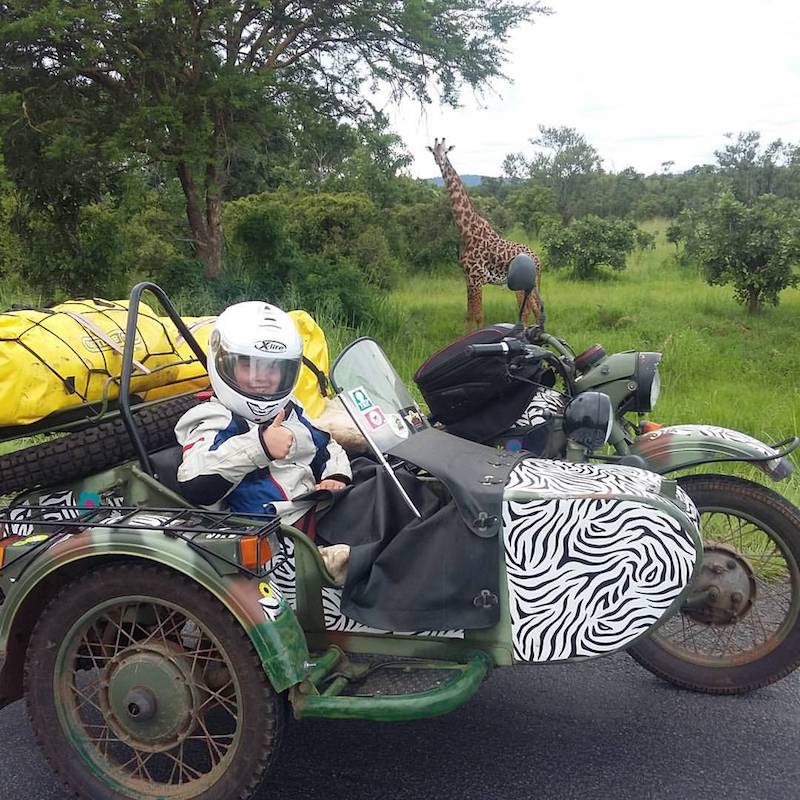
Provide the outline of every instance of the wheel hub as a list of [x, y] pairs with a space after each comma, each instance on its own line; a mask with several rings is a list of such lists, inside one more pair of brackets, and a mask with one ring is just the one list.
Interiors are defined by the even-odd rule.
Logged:
[[104, 689], [100, 695], [105, 719], [120, 739], [141, 750], [155, 752], [171, 749], [185, 739], [195, 727], [195, 710], [198, 705], [190, 664], [168, 646], [158, 644], [151, 646], [136, 646], [121, 652], [105, 669]]
[[733, 548], [724, 544], [707, 544], [704, 549], [703, 564], [692, 588], [692, 593], [695, 597], [704, 596], [703, 602], [696, 604], [690, 604], [683, 612], [697, 622], [712, 625], [725, 625], [734, 624], [749, 611], [756, 599], [756, 584], [752, 568], [746, 559]]

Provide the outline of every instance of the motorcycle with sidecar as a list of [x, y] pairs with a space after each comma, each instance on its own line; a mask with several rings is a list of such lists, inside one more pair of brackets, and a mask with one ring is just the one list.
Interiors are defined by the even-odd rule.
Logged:
[[[25, 489], [0, 515], [0, 704], [25, 696], [33, 729], [49, 763], [74, 792], [85, 798], [202, 798], [208, 800], [252, 797], [272, 765], [286, 717], [399, 721], [440, 715], [466, 703], [495, 668], [586, 660], [626, 649], [702, 601], [695, 588], [705, 561], [695, 505], [678, 483], [638, 467], [537, 459], [472, 442], [432, 427], [375, 340], [359, 339], [342, 351], [330, 373], [332, 384], [370, 445], [375, 466], [412, 518], [426, 524], [440, 546], [433, 552], [421, 537], [394, 538], [397, 587], [404, 587], [403, 558], [416, 573], [418, 596], [395, 591], [392, 574], [383, 576], [386, 606], [349, 615], [361, 587], [349, 581], [338, 588], [309, 536], [270, 514], [246, 517], [190, 505], [177, 490], [178, 446], [149, 450], [137, 417], [143, 409], [129, 401], [137, 338], [137, 316], [144, 291], [154, 296], [201, 361], [204, 354], [162, 290], [147, 282], [132, 289], [121, 369], [119, 411], [137, 457], [73, 481]], [[434, 486], [451, 511], [439, 527], [406, 489], [412, 482]], [[392, 629], [374, 626], [375, 618], [399, 621]]]
[[[508, 451], [526, 450], [539, 456], [570, 461], [627, 464], [665, 475], [680, 472], [677, 483], [690, 496], [701, 514], [704, 547], [701, 567], [693, 583], [694, 602], [629, 648], [629, 653], [651, 672], [681, 687], [710, 693], [734, 694], [765, 686], [783, 677], [800, 665], [800, 512], [791, 502], [765, 485], [735, 475], [710, 473], [706, 464], [745, 463], [757, 467], [769, 480], [782, 481], [793, 473], [789, 455], [800, 443], [796, 436], [771, 446], [739, 431], [708, 424], [660, 425], [644, 417], [654, 408], [660, 394], [659, 353], [632, 351], [609, 354], [598, 344], [577, 355], [566, 341], [545, 331], [541, 325], [526, 327], [519, 323], [486, 327], [450, 344], [430, 357], [414, 376], [432, 412], [431, 417], [446, 431]], [[535, 267], [527, 256], [517, 256], [509, 269], [509, 288], [528, 293], [535, 283]]]

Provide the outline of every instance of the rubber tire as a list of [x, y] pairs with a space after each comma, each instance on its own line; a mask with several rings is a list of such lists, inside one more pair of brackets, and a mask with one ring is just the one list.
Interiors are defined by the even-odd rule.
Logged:
[[[49, 441], [0, 456], [0, 496], [39, 487], [45, 488], [65, 484], [122, 463], [135, 457], [136, 451], [121, 418], [116, 418]], [[175, 444], [174, 425], [184, 413], [199, 402], [194, 396], [183, 396], [146, 408], [134, 414], [147, 450], [152, 451]]]
[[65, 784], [69, 796], [93, 800], [129, 800], [130, 796], [121, 794], [105, 785], [88, 769], [64, 732], [56, 710], [55, 669], [59, 648], [65, 634], [80, 617], [102, 602], [127, 595], [147, 596], [172, 602], [191, 611], [224, 647], [239, 681], [241, 692], [241, 722], [243, 729], [239, 749], [228, 769], [210, 789], [193, 796], [200, 800], [249, 800], [256, 792], [274, 761], [281, 743], [286, 720], [286, 698], [274, 692], [250, 640], [243, 628], [218, 600], [191, 581], [161, 567], [118, 563], [88, 572], [63, 588], [45, 608], [34, 630], [27, 652], [25, 671], [26, 706], [33, 730], [46, 759]]
[[[728, 695], [741, 694], [772, 684], [792, 672], [800, 663], [800, 614], [791, 629], [777, 647], [755, 662], [731, 667], [716, 667], [700, 665], [686, 661], [663, 649], [655, 638], [649, 637], [640, 640], [627, 650], [638, 663], [655, 675], [679, 687], [702, 693]], [[722, 507], [746, 513], [779, 533], [788, 552], [796, 563], [800, 565], [800, 511], [776, 492], [759, 484], [732, 476], [716, 475], [694, 475], [680, 478], [679, 483], [695, 503], [702, 514], [704, 508]]]

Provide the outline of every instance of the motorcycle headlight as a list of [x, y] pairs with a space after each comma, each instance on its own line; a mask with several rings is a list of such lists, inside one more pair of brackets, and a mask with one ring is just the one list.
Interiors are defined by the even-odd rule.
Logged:
[[660, 394], [661, 384], [659, 369], [656, 367], [654, 378], [651, 385], [650, 396], [650, 409], [652, 410], [655, 406]]
[[634, 378], [636, 385], [635, 395], [632, 409], [641, 413], [652, 411], [660, 392], [660, 378], [658, 366], [662, 358], [662, 354], [653, 352], [640, 352], [638, 356], [636, 370]]
[[564, 411], [564, 431], [569, 438], [591, 450], [596, 450], [606, 443], [611, 433], [614, 420], [613, 408], [610, 398], [605, 393], [589, 391], [579, 394], [568, 403]]

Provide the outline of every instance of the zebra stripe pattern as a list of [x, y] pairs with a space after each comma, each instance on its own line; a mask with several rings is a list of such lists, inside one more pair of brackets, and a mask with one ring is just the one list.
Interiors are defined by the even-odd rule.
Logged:
[[521, 461], [512, 472], [506, 485], [506, 491], [519, 489], [534, 491], [538, 494], [551, 494], [559, 497], [572, 494], [580, 495], [610, 493], [645, 497], [660, 492], [662, 478], [654, 473], [634, 467], [568, 462], [527, 458]]
[[[322, 590], [322, 602], [326, 630], [351, 633], [389, 634], [429, 637], [463, 638], [464, 634], [463, 630], [425, 631], [404, 632], [396, 631], [387, 631], [370, 627], [344, 615], [341, 610], [341, 590], [325, 586]], [[285, 538], [284, 543], [286, 559], [271, 575], [271, 583], [289, 604], [292, 608], [296, 608], [295, 571], [294, 545], [291, 539]]]
[[566, 404], [567, 398], [559, 392], [550, 388], [542, 387], [530, 401], [526, 408], [514, 424], [515, 427], [535, 427], [544, 423], [554, 416], [563, 414]]
[[[526, 662], [545, 662], [592, 657], [622, 649], [656, 623], [689, 583], [697, 556], [694, 539], [674, 518], [654, 507], [613, 497], [617, 494], [651, 497], [661, 483], [659, 477], [635, 468], [611, 467], [526, 460], [516, 467], [508, 486], [553, 494], [552, 498], [504, 502], [503, 530], [512, 632], [515, 660]], [[687, 514], [697, 514], [687, 496]]]

